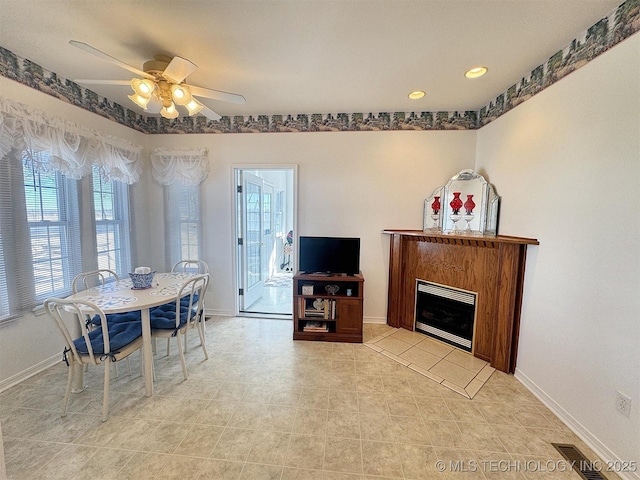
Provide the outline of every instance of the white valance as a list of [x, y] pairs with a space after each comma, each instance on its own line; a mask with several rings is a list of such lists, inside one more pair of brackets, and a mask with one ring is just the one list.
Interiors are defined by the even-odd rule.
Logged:
[[[140, 159], [142, 148], [123, 139], [102, 134], [90, 129], [59, 118], [49, 116], [42, 112], [29, 109], [26, 105], [0, 97], [0, 159], [14, 149], [25, 152], [29, 158], [40, 171], [56, 170], [71, 178], [78, 179], [90, 173], [94, 164], [98, 165], [103, 176], [108, 180], [118, 180], [131, 185], [139, 180], [141, 169]], [[43, 151], [49, 154], [49, 161], [44, 163], [39, 160]]]
[[178, 183], [184, 185], [197, 185], [206, 179], [209, 171], [208, 150], [205, 148], [155, 148], [151, 154], [151, 160], [154, 178], [162, 185], [169, 185]]

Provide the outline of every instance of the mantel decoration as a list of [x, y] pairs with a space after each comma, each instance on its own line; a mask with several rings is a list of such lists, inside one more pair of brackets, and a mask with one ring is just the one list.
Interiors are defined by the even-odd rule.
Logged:
[[[439, 232], [450, 234], [497, 236], [498, 216], [500, 198], [496, 193], [494, 187], [486, 181], [484, 177], [470, 169], [465, 169], [453, 176], [445, 186], [439, 187], [425, 200], [423, 226], [424, 231]], [[463, 228], [457, 223], [463, 219], [466, 223]]]

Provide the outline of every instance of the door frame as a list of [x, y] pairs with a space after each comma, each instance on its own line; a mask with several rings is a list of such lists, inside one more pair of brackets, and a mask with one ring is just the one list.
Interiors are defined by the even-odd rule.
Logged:
[[[298, 229], [298, 164], [246, 164], [231, 164], [230, 174], [231, 194], [231, 203], [232, 209], [231, 222], [233, 261], [232, 269], [234, 290], [234, 316], [257, 316], [255, 314], [240, 312], [240, 308], [238, 290], [240, 284], [238, 274], [240, 267], [239, 263], [241, 260], [238, 255], [237, 240], [237, 233], [239, 230], [236, 182], [238, 170], [291, 170], [293, 175], [292, 184], [292, 219], [294, 234]], [[278, 315], [260, 314], [260, 317], [266, 318], [270, 317], [291, 319], [290, 315]], [[294, 261], [293, 265], [294, 273], [297, 269], [297, 255], [294, 255]]]

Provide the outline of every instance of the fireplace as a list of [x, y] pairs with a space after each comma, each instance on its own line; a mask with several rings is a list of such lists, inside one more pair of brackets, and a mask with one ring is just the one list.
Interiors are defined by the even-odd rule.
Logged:
[[473, 339], [476, 311], [476, 293], [452, 287], [416, 279], [416, 306], [414, 327], [416, 331], [437, 339], [469, 352], [473, 352]]
[[472, 344], [472, 355], [490, 363], [492, 367], [507, 373], [514, 372], [516, 364], [520, 311], [523, 290], [526, 249], [528, 245], [539, 245], [537, 240], [518, 237], [499, 236], [474, 236], [454, 235], [418, 230], [384, 230], [390, 237], [389, 286], [387, 321], [391, 327], [400, 327], [413, 331], [415, 327], [416, 301], [416, 278], [467, 292], [477, 292]]

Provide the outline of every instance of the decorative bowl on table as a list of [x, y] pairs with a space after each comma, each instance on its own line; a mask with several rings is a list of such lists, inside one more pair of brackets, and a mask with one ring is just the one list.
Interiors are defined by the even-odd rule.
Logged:
[[152, 287], [152, 283], [156, 272], [152, 270], [152, 272], [141, 274], [143, 273], [129, 273], [132, 283], [133, 287], [132, 288], [137, 290], [144, 289]]

